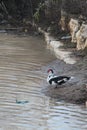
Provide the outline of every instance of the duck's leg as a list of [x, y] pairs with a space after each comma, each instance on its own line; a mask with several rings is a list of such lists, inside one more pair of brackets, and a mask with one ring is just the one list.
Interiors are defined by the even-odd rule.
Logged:
[[58, 88], [58, 82], [56, 80], [55, 82], [56, 86], [55, 84], [55, 89]]

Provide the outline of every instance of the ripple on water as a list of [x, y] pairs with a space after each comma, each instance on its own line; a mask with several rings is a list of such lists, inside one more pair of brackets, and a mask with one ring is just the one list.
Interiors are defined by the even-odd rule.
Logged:
[[[0, 130], [83, 130], [81, 129], [86, 130], [87, 128], [87, 114], [86, 109], [81, 107], [82, 106], [76, 106], [71, 104], [67, 104], [62, 102], [58, 102], [56, 99], [52, 99], [48, 97], [47, 97], [41, 93], [41, 83], [45, 76], [46, 78], [46, 74], [41, 72], [41, 67], [47, 64], [55, 59], [54, 55], [49, 52], [46, 49], [44, 42], [40, 38], [28, 37], [17, 37], [13, 35], [10, 35], [0, 34]], [[21, 103], [21, 102], [25, 102], [26, 103]]]

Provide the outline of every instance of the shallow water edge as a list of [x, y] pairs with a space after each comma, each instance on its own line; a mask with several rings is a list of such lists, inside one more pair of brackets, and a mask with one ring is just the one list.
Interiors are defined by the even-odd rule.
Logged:
[[63, 47], [63, 43], [61, 43], [61, 42], [57, 40], [52, 36], [48, 33], [47, 33], [40, 28], [39, 27], [39, 31], [44, 34], [45, 40], [47, 44], [47, 48], [53, 52], [54, 52], [54, 53], [58, 60], [54, 63], [50, 65], [49, 66], [49, 67], [54, 69], [56, 73], [56, 74], [60, 75], [59, 74], [65, 75], [67, 74], [69, 76], [73, 76], [74, 78], [74, 80], [73, 81], [62, 86], [57, 88], [56, 90], [53, 88], [51, 87], [50, 89], [50, 86], [45, 89], [45, 94], [50, 96], [53, 97], [62, 99], [68, 102], [79, 104], [85, 104], [86, 106], [87, 96], [87, 81], [84, 75], [86, 75], [87, 70], [87, 66], [86, 65], [84, 69], [83, 70], [83, 65], [81, 64], [80, 68], [77, 63], [78, 61], [80, 64], [80, 57], [79, 60], [75, 57], [70, 50], [66, 51]]

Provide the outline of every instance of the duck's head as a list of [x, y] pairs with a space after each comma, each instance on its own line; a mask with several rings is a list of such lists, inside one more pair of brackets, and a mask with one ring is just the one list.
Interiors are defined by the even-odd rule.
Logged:
[[52, 69], [48, 69], [47, 73], [52, 73], [53, 74], [54, 73]]

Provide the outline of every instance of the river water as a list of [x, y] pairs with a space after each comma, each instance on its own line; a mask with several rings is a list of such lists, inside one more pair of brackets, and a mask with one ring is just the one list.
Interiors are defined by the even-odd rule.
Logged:
[[0, 34], [0, 130], [87, 130], [87, 109], [83, 106], [79, 106], [72, 104], [66, 103], [63, 101], [59, 101], [56, 99], [46, 96], [41, 92], [42, 88], [42, 83], [44, 84], [45, 79], [47, 75], [45, 71], [41, 71], [44, 66], [44, 70], [49, 63], [57, 59], [55, 57], [49, 50], [46, 49], [46, 45], [42, 38], [30, 36], [19, 36], [7, 34]]

